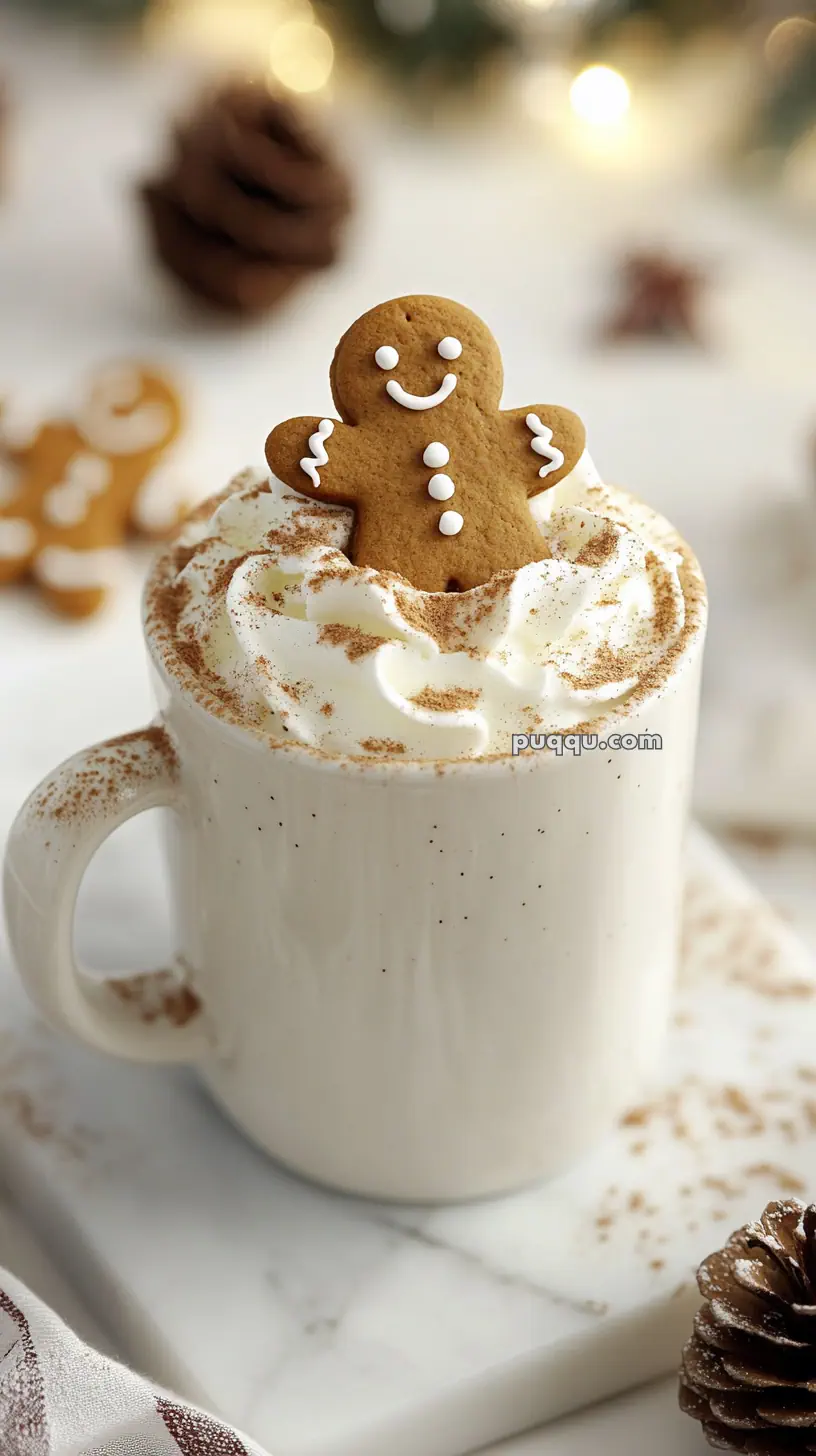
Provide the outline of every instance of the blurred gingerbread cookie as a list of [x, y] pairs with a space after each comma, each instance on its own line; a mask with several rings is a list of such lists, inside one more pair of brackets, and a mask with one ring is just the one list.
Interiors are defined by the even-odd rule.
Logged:
[[29, 430], [27, 439], [5, 407], [0, 415], [0, 586], [31, 576], [51, 606], [68, 616], [85, 617], [97, 610], [117, 583], [121, 567], [120, 548], [130, 531], [157, 538], [173, 527], [185, 512], [176, 483], [164, 469], [164, 457], [182, 429], [182, 407], [176, 388], [150, 366], [123, 364], [102, 369], [90, 382], [87, 396], [73, 417], [55, 418]]

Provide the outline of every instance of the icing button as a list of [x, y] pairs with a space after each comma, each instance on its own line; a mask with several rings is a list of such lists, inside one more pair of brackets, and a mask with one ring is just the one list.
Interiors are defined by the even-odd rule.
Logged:
[[426, 465], [433, 469], [440, 469], [449, 463], [450, 457], [450, 452], [448, 448], [440, 442], [431, 442], [426, 448], [423, 455], [423, 460]]
[[434, 500], [444, 501], [449, 499], [454, 495], [455, 487], [453, 480], [446, 474], [439, 473], [432, 476], [428, 484], [428, 493]]
[[448, 510], [443, 513], [439, 520], [439, 529], [442, 534], [446, 536], [453, 536], [458, 534], [462, 530], [464, 523], [463, 517], [459, 512], [452, 510]]

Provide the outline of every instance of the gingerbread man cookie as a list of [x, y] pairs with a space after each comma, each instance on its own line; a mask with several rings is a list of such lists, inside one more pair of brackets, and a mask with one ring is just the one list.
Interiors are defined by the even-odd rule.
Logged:
[[485, 324], [466, 308], [443, 298], [419, 296], [396, 299], [365, 313], [340, 340], [331, 369], [331, 390], [342, 421], [298, 417], [276, 427], [267, 440], [267, 457], [273, 473], [298, 493], [355, 508], [356, 518], [350, 554], [354, 564], [397, 573], [427, 592], [472, 589], [504, 570], [512, 570], [550, 555], [530, 512], [528, 498], [560, 482], [576, 465], [585, 447], [585, 426], [569, 409], [538, 404], [504, 412], [500, 407], [504, 372], [499, 348]]
[[182, 427], [182, 410], [175, 388], [148, 366], [120, 365], [104, 370], [92, 381], [88, 396], [75, 418], [50, 420], [32, 432], [27, 441], [4, 430], [5, 410], [0, 419], [0, 586], [31, 575], [51, 605], [69, 616], [82, 617], [95, 612], [116, 582], [120, 566], [118, 549], [130, 529], [152, 537], [164, 535], [184, 514], [178, 492], [157, 466]]

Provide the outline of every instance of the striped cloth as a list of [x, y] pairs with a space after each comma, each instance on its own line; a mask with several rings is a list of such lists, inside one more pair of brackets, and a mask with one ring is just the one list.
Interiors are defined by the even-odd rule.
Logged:
[[256, 1444], [203, 1412], [172, 1398], [138, 1375], [84, 1345], [59, 1318], [10, 1275], [0, 1269], [0, 1451], [3, 1456], [266, 1456]]

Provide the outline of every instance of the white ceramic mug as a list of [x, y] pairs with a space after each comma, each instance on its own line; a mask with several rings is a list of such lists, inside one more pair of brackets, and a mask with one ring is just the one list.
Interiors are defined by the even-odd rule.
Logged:
[[[43, 782], [20, 812], [8, 843], [6, 905], [12, 946], [25, 983], [48, 1018], [99, 1050], [143, 1061], [194, 1062], [217, 1099], [246, 1132], [285, 1165], [345, 1191], [404, 1200], [457, 1199], [499, 1193], [550, 1175], [588, 1149], [641, 1091], [658, 1058], [671, 1000], [679, 925], [682, 843], [695, 736], [705, 614], [703, 608], [658, 698], [607, 722], [603, 730], [661, 735], [662, 750], [538, 754], [444, 765], [328, 759], [289, 742], [274, 747], [206, 710], [167, 667], [148, 633], [160, 689], [161, 716], [151, 728], [80, 753]], [[129, 817], [160, 804], [172, 810], [169, 863], [181, 941], [179, 961], [191, 991], [186, 1015], [146, 1017], [137, 997], [126, 999], [87, 977], [75, 963], [71, 925], [82, 873], [101, 842]]]

